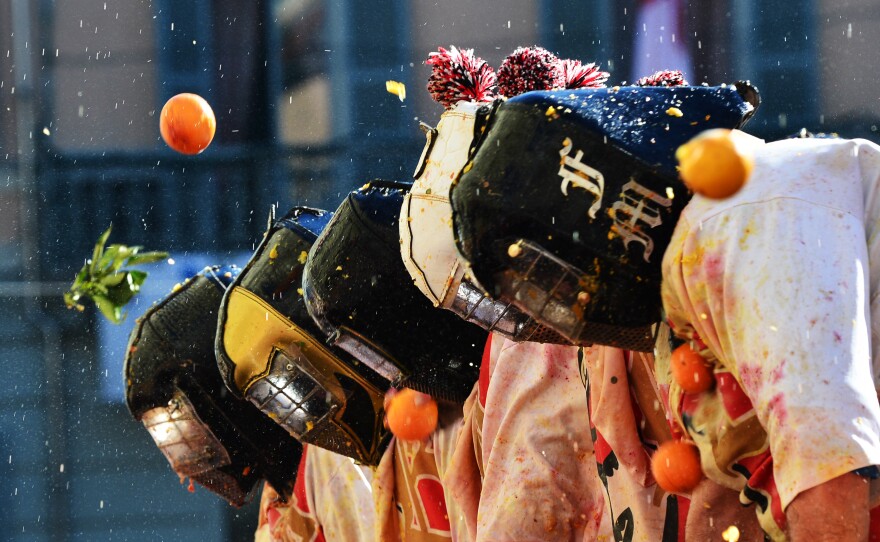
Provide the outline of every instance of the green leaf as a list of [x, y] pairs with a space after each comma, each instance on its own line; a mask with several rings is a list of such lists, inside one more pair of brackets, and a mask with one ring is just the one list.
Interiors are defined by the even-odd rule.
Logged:
[[100, 259], [95, 266], [96, 269], [101, 270], [106, 270], [111, 269], [116, 260], [118, 259], [119, 245], [111, 245], [105, 249]]
[[153, 252], [148, 252], [136, 254], [130, 257], [126, 265], [139, 265], [157, 262], [167, 259], [170, 255], [166, 252], [158, 251], [151, 251]]
[[133, 285], [136, 285], [139, 289], [141, 285], [145, 282], [145, 280], [148, 275], [147, 273], [139, 270], [128, 270], [129, 277]]
[[90, 261], [93, 265], [97, 265], [97, 264], [102, 258], [104, 247], [107, 241], [112, 230], [112, 223], [102, 234], [99, 238], [94, 247], [93, 252], [92, 258]]
[[121, 307], [128, 303], [129, 300], [140, 291], [141, 284], [143, 283], [147, 275], [145, 272], [133, 270], [122, 274], [124, 279], [117, 284], [109, 288], [107, 295], [108, 299]]
[[79, 302], [83, 297], [92, 300], [103, 315], [112, 322], [118, 324], [125, 318], [123, 309], [140, 290], [148, 275], [145, 271], [132, 269], [129, 267], [160, 261], [168, 257], [168, 252], [158, 251], [139, 253], [142, 247], [114, 244], [105, 248], [112, 226], [112, 224], [99, 238], [94, 248], [92, 256], [78, 272], [70, 289], [63, 297], [68, 308], [85, 309]]
[[135, 294], [139, 292], [140, 287], [138, 285], [134, 285], [127, 280], [112, 288], [109, 287], [106, 299], [121, 309], [123, 307], [132, 299]]
[[102, 282], [88, 281], [83, 286], [81, 289], [81, 294], [88, 296], [97, 295], [101, 295], [106, 296], [108, 292], [108, 288]]
[[118, 324], [122, 322], [122, 307], [113, 303], [113, 302], [102, 296], [98, 295], [92, 297], [93, 301], [104, 316], [114, 324]]
[[75, 281], [83, 282], [87, 280], [88, 276], [88, 265], [84, 265], [77, 274]]
[[107, 276], [101, 279], [101, 284], [109, 288], [115, 286], [119, 284], [126, 279], [126, 272], [119, 272], [114, 274]]
[[137, 251], [142, 247], [130, 247], [123, 245], [111, 245], [104, 257], [105, 263], [103, 263], [102, 267], [108, 267], [110, 270], [117, 271], [122, 268], [128, 258], [137, 253]]

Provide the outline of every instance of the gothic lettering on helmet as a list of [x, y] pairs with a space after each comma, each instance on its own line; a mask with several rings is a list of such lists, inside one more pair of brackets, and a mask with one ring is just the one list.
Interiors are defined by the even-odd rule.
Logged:
[[626, 249], [631, 241], [636, 241], [644, 246], [643, 256], [645, 261], [649, 261], [654, 247], [653, 239], [640, 227], [639, 222], [643, 222], [652, 229], [663, 223], [658, 206], [669, 207], [672, 201], [641, 185], [634, 180], [630, 180], [622, 187], [620, 200], [614, 203], [611, 208], [611, 215], [614, 221], [611, 230], [622, 238]]
[[569, 185], [573, 185], [589, 192], [594, 195], [596, 199], [588, 211], [589, 218], [595, 218], [597, 212], [601, 206], [604, 189], [604, 177], [602, 173], [586, 164], [582, 163], [583, 151], [578, 150], [573, 158], [569, 156], [573, 146], [572, 140], [566, 136], [563, 142], [563, 146], [559, 153], [562, 159], [558, 174], [562, 178], [561, 189], [562, 193], [567, 196]]

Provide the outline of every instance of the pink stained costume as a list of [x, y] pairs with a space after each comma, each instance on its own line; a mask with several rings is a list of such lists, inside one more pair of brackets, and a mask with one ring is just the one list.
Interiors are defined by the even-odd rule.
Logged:
[[426, 442], [408, 442], [395, 439], [385, 451], [377, 468], [356, 465], [351, 459], [311, 445], [305, 447], [293, 495], [288, 503], [283, 503], [269, 486], [264, 487], [255, 542], [355, 542], [359, 541], [404, 542], [438, 542], [464, 539], [455, 534], [461, 529], [460, 514], [453, 503], [448, 503], [440, 481], [442, 473], [446, 472], [456, 436], [460, 427], [459, 418], [438, 429]]
[[658, 445], [673, 438], [669, 426], [654, 377], [654, 356], [646, 353], [627, 351], [611, 347], [593, 346], [583, 348], [581, 373], [587, 388], [590, 411], [590, 425], [600, 476], [606, 489], [607, 510], [613, 519], [617, 540], [649, 542], [658, 541], [669, 542], [684, 541], [689, 500], [684, 496], [668, 494], [656, 484], [652, 474], [650, 460]]
[[591, 442], [587, 432], [588, 414], [578, 371], [577, 347], [526, 342], [516, 343], [493, 333], [485, 351], [479, 383], [465, 407], [465, 420], [452, 463], [443, 481], [452, 499], [460, 504], [467, 528], [468, 540], [483, 542], [506, 541], [570, 540], [574, 541], [613, 540]]
[[453, 420], [447, 420], [425, 441], [405, 441], [395, 438], [385, 453], [373, 477], [374, 500], [377, 512], [376, 540], [383, 542], [441, 542], [445, 540], [462, 540], [460, 533], [464, 528], [457, 506], [447, 495], [441, 480], [448, 470], [456, 439], [461, 426], [461, 419], [457, 417]]
[[293, 494], [287, 503], [282, 502], [268, 484], [263, 487], [258, 527], [254, 542], [368, 542], [374, 540], [376, 517], [370, 484], [373, 475], [370, 468], [356, 465], [350, 458], [308, 444], [304, 449]]
[[715, 482], [741, 492], [741, 502], [755, 505], [762, 528], [775, 540], [785, 540], [785, 509], [799, 493], [851, 471], [873, 475], [880, 460], [880, 410], [876, 394], [878, 345], [875, 340], [873, 370], [870, 347], [880, 319], [877, 298], [880, 274], [877, 220], [880, 215], [880, 147], [863, 140], [804, 138], [765, 143], [739, 132], [754, 153], [755, 167], [744, 189], [728, 199], [713, 201], [696, 195], [684, 210], [663, 261], [663, 301], [672, 330], [714, 364], [715, 388], [700, 394], [685, 394], [669, 376], [667, 360], [658, 359], [657, 376], [677, 423], [700, 448], [703, 471]]

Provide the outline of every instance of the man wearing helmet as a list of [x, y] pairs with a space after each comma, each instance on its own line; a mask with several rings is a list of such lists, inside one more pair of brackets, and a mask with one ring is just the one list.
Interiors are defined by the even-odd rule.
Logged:
[[[865, 264], [874, 251], [873, 220], [877, 179], [876, 146], [866, 142], [755, 143], [756, 170], [743, 193], [721, 203], [691, 196], [677, 181], [673, 155], [676, 148], [698, 132], [711, 127], [737, 128], [750, 113], [754, 91], [746, 85], [665, 89], [650, 97], [624, 87], [590, 96], [559, 93], [535, 93], [510, 101], [463, 174], [451, 197], [459, 244], [483, 290], [518, 306], [577, 343], [614, 345], [638, 351], [651, 348], [653, 341], [645, 326], [660, 320], [659, 299], [662, 254], [663, 301], [674, 331], [712, 362], [717, 384], [708, 391], [688, 395], [668, 381], [668, 360], [659, 359], [654, 371], [678, 433], [700, 446], [703, 470], [716, 485], [740, 491], [742, 503], [755, 503], [763, 529], [775, 539], [825, 536], [829, 539], [865, 539], [868, 525], [868, 480], [873, 479], [880, 454], [877, 401], [868, 356], [868, 285], [876, 285]], [[527, 155], [524, 151], [556, 144], [558, 156], [549, 149]], [[853, 499], [839, 498], [851, 489]]]

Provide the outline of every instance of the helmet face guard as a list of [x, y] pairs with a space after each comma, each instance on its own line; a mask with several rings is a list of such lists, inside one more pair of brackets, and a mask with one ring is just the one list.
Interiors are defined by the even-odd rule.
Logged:
[[407, 386], [446, 400], [463, 402], [478, 377], [478, 363], [487, 335], [485, 331], [464, 321], [448, 311], [437, 310], [414, 285], [400, 257], [398, 221], [403, 200], [410, 184], [375, 181], [347, 196], [313, 247], [306, 265], [303, 282], [307, 308], [330, 342], [349, 352], [391, 384]]
[[205, 269], [148, 311], [138, 321], [131, 335], [125, 361], [126, 395], [127, 405], [134, 418], [142, 422], [179, 477], [187, 476], [236, 506], [241, 506], [250, 500], [259, 482], [265, 478], [283, 497], [291, 494], [302, 446], [250, 404], [229, 394], [220, 376], [213, 348], [217, 310], [224, 292], [238, 269], [213, 267]]
[[493, 113], [484, 136], [452, 188], [451, 197], [456, 243], [478, 285], [492, 297], [510, 302], [576, 344], [601, 344], [641, 351], [653, 350], [653, 325], [661, 320], [660, 262], [679, 215], [691, 196], [676, 175], [674, 153], [677, 147], [707, 128], [739, 128], [757, 107], [757, 92], [747, 84], [717, 87], [622, 87], [525, 93], [502, 104]]
[[465, 274], [467, 263], [460, 260], [453, 235], [449, 192], [453, 180], [468, 161], [474, 140], [481, 134], [493, 105], [461, 101], [444, 112], [436, 129], [422, 125], [426, 133], [427, 142], [414, 176], [416, 180], [404, 199], [399, 222], [400, 248], [404, 263], [414, 283], [433, 304], [450, 310], [470, 322], [518, 341], [554, 342], [568, 344], [567, 340], [545, 327], [513, 305], [484, 295]]
[[272, 226], [249, 262], [225, 295], [221, 306], [216, 338], [217, 359], [226, 384], [234, 393], [247, 399], [298, 440], [321, 447], [371, 465], [377, 465], [390, 436], [383, 426], [384, 409], [383, 402], [387, 382], [360, 363], [347, 352], [324, 343], [324, 336], [307, 312], [302, 295], [301, 280], [308, 252], [317, 237], [332, 217], [332, 213], [298, 206]]
[[201, 419], [183, 390], [175, 388], [168, 403], [145, 411], [141, 416], [141, 420], [156, 444], [166, 457], [175, 472], [182, 476], [191, 476], [230, 465], [231, 460], [226, 449], [211, 431], [209, 426]]

